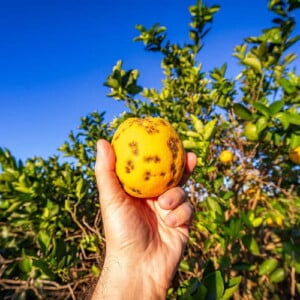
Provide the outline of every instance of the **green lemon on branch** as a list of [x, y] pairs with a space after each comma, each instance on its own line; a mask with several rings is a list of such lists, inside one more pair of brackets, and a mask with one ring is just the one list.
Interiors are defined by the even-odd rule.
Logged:
[[246, 140], [253, 141], [257, 141], [259, 137], [257, 130], [257, 128], [255, 124], [250, 122], [247, 122], [245, 126], [243, 134], [248, 139]]

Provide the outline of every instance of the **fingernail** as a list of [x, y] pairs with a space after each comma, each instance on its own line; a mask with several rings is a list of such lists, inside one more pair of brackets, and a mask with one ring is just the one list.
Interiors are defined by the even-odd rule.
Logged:
[[171, 227], [176, 227], [177, 223], [177, 219], [175, 215], [174, 214], [171, 214], [167, 215], [167, 216], [165, 220], [166, 224]]
[[169, 199], [164, 197], [160, 197], [159, 200], [160, 206], [165, 209], [168, 209], [170, 206], [172, 201]]
[[97, 156], [102, 158], [104, 155], [104, 148], [102, 143], [101, 142], [100, 140], [97, 144]]

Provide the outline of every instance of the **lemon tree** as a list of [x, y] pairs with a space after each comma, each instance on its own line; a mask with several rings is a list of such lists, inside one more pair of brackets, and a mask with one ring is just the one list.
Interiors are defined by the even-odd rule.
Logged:
[[270, 26], [256, 36], [245, 37], [232, 51], [240, 71], [232, 78], [228, 76], [226, 62], [205, 73], [198, 55], [203, 47], [203, 42], [220, 8], [218, 5], [207, 6], [201, 0], [187, 8], [191, 18], [187, 40], [181, 43], [167, 40], [167, 27], [157, 24], [148, 28], [138, 24], [136, 42], [142, 43], [147, 51], [159, 54], [162, 71], [162, 88], [144, 87], [139, 84], [139, 71], [134, 69], [126, 70], [121, 60], [114, 66], [105, 83], [112, 101], [123, 101], [127, 110], [110, 122], [104, 122], [104, 114], [93, 113], [82, 119], [79, 132], [71, 132], [68, 141], [59, 149], [69, 160], [62, 162], [56, 155], [48, 159], [32, 158], [20, 163], [7, 149], [0, 149], [0, 259], [1, 265], [0, 298], [29, 299], [82, 299], [90, 289], [91, 283], [100, 273], [105, 247], [93, 169], [95, 160], [95, 145], [98, 138], [111, 140], [120, 123], [132, 117], [161, 117], [172, 125], [178, 133], [185, 150], [195, 152], [198, 158], [196, 171], [184, 187], [195, 210], [195, 217], [190, 232], [190, 240], [169, 295], [169, 299], [276, 299], [296, 299], [300, 297], [300, 173], [299, 158], [300, 136], [300, 76], [297, 70], [297, 55], [292, 51], [300, 38], [296, 31], [300, 5], [299, 0], [269, 0], [265, 7], [270, 11]]

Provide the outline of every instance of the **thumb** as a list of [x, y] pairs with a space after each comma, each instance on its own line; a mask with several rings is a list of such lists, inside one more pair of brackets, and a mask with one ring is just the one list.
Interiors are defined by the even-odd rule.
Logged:
[[112, 147], [110, 143], [102, 139], [97, 142], [97, 152], [96, 159], [95, 172], [98, 190], [100, 195], [100, 202], [102, 206], [105, 205], [111, 201], [115, 201], [120, 198], [121, 194], [124, 194], [123, 190], [116, 175], [115, 170], [115, 154]]

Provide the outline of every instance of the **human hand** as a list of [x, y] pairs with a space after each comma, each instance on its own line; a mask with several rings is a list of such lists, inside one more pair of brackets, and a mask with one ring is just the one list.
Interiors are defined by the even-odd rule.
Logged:
[[[125, 193], [121, 186], [115, 173], [115, 154], [110, 144], [104, 140], [99, 140], [97, 146], [97, 155], [95, 171], [100, 198], [100, 203], [106, 242], [106, 254], [104, 266], [98, 283], [92, 299], [137, 299], [164, 299], [178, 266], [188, 239], [188, 227], [191, 220], [193, 211], [192, 206], [186, 199], [185, 191], [180, 187], [171, 188], [156, 199], [140, 199], [134, 198]], [[184, 180], [186, 180], [196, 165], [196, 156], [192, 153], [187, 153]]]

